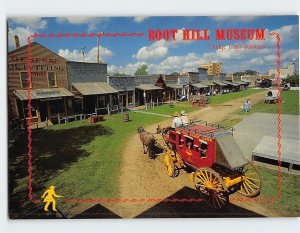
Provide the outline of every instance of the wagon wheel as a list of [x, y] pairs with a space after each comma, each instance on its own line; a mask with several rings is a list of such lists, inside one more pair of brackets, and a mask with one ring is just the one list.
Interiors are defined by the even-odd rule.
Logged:
[[199, 191], [201, 198], [203, 198], [207, 204], [215, 208], [216, 209], [220, 209], [226, 206], [227, 202], [228, 204], [229, 195], [224, 183], [223, 179], [213, 170], [209, 168], [200, 168], [195, 172], [194, 177], [194, 181], [196, 189]]
[[175, 177], [175, 166], [174, 162], [172, 158], [169, 154], [166, 154], [164, 158], [164, 161], [165, 169], [167, 173], [170, 177]]
[[245, 165], [242, 170], [242, 180], [240, 190], [237, 192], [244, 196], [251, 197], [253, 197], [258, 196], [261, 190], [261, 178], [256, 169], [251, 163], [249, 163]]

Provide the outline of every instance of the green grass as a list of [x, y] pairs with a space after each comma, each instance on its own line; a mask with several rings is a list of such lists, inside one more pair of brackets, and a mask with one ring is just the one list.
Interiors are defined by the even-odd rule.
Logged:
[[212, 97], [211, 100], [210, 104], [212, 105], [216, 105], [225, 103], [225, 102], [240, 98], [249, 96], [253, 94], [260, 93], [258, 92], [266, 91], [263, 89], [247, 89], [247, 90], [231, 93], [226, 94], [218, 95]]
[[[275, 202], [270, 201], [262, 202], [261, 204], [282, 216], [291, 217], [295, 217], [299, 216], [300, 206], [300, 176], [285, 173], [281, 173], [281, 184], [282, 198]], [[271, 169], [264, 167], [256, 165], [256, 167], [261, 177], [262, 183], [262, 187], [261, 192], [259, 196], [261, 198], [276, 198], [278, 194], [278, 179], [277, 170]], [[235, 115], [219, 123], [224, 125], [233, 126], [242, 121], [242, 116]]]
[[[281, 113], [284, 114], [299, 115], [299, 91], [282, 91], [281, 94], [282, 101], [281, 108]], [[248, 114], [255, 113], [253, 112], [273, 113], [277, 113], [278, 109], [278, 105], [273, 103], [269, 104], [264, 103], [264, 101], [260, 101], [260, 102], [254, 105], [253, 105], [251, 110]], [[237, 114], [244, 115], [247, 113], [240, 111], [237, 112]]]
[[[33, 192], [35, 198], [39, 198], [44, 190], [51, 185], [56, 185], [56, 192], [68, 199], [85, 199], [118, 198], [118, 180], [120, 173], [119, 171], [121, 162], [122, 148], [129, 137], [136, 132], [138, 126], [144, 126], [156, 123], [162, 121], [165, 117], [135, 113], [129, 113], [131, 122], [123, 122], [123, 114], [118, 114], [106, 117], [105, 121], [89, 125], [86, 120], [71, 123], [67, 125], [58, 125], [51, 127], [33, 131], [33, 152]], [[31, 210], [32, 206], [27, 200], [27, 150], [26, 145], [19, 145], [18, 150], [14, 155], [10, 154], [11, 161], [10, 164], [11, 178], [18, 183], [14, 183], [15, 189], [11, 191], [11, 196], [12, 204], [9, 208], [15, 213], [11, 216], [18, 216], [18, 213], [23, 213]], [[76, 204], [59, 203], [59, 207], [64, 211], [69, 209]], [[25, 137], [21, 142], [26, 142]], [[17, 161], [14, 157], [18, 157]]]
[[[33, 190], [34, 198], [39, 198], [44, 190], [50, 185], [55, 185], [57, 193], [62, 195], [67, 199], [85, 199], [118, 198], [118, 193], [119, 171], [121, 163], [122, 149], [129, 137], [135, 133], [138, 126], [145, 126], [161, 122], [165, 118], [160, 116], [137, 113], [130, 113], [131, 122], [123, 122], [123, 115], [119, 114], [108, 116], [104, 116], [106, 120], [92, 125], [88, 124], [86, 120], [70, 123], [66, 125], [59, 125], [37, 130], [33, 130], [32, 139], [33, 148], [32, 153]], [[14, 186], [14, 189], [10, 189], [10, 211], [13, 217], [18, 217], [23, 213], [31, 211], [35, 206], [28, 202], [27, 183], [27, 139], [25, 137], [20, 139], [15, 147], [9, 153], [10, 188]], [[146, 111], [170, 115], [176, 111], [180, 112], [182, 110], [189, 112], [199, 109], [190, 107], [190, 102], [186, 102], [175, 103], [173, 108], [168, 105], [160, 106], [153, 109], [149, 109]], [[256, 93], [261, 90], [250, 90], [213, 97], [213, 104], [222, 103], [233, 99], [242, 97]], [[235, 125], [240, 120], [236, 116], [235, 118], [226, 120], [221, 123], [231, 126]], [[64, 212], [77, 204], [66, 204], [58, 200], [59, 206]], [[221, 97], [226, 100], [220, 100]], [[42, 206], [43, 202], [38, 205]]]
[[[282, 197], [278, 201], [274, 202], [269, 201], [262, 204], [271, 209], [278, 213], [282, 216], [286, 216], [295, 217], [299, 216], [300, 208], [300, 176], [283, 173], [281, 173], [281, 183]], [[262, 181], [262, 188], [261, 193], [259, 197], [267, 197], [276, 198], [278, 193], [278, 180], [277, 171], [266, 168], [260, 166], [256, 166], [261, 177]]]

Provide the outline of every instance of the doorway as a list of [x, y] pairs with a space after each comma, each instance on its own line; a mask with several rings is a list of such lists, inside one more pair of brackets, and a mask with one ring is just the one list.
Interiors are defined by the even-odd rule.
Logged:
[[122, 94], [121, 96], [120, 94], [120, 98], [122, 105], [122, 107], [126, 107], [127, 105], [127, 100], [126, 96], [127, 98], [126, 94]]
[[40, 114], [41, 122], [46, 121], [47, 115], [48, 117], [47, 106], [47, 102], [45, 101], [41, 101], [39, 102], [39, 106]]

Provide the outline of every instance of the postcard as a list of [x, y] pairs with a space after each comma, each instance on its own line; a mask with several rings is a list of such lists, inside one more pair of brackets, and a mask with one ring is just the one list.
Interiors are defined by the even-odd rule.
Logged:
[[273, 16], [230, 16], [94, 17], [7, 17], [7, 23], [8, 151], [9, 219], [56, 219], [167, 218], [300, 217], [299, 191], [300, 174], [299, 131], [299, 16], [295, 15]]

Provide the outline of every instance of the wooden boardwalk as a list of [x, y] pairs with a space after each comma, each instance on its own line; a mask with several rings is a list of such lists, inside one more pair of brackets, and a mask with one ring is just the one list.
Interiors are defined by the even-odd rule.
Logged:
[[[257, 160], [261, 162], [263, 161], [260, 159], [265, 159], [264, 162], [266, 163], [270, 162], [270, 163], [278, 161], [278, 153], [277, 138], [275, 137], [265, 136], [255, 148], [253, 151], [252, 155], [252, 159], [253, 161]], [[281, 143], [281, 162], [284, 163], [288, 164], [288, 170], [290, 171], [295, 170], [299, 170], [300, 162], [299, 145], [299, 141], [297, 140], [292, 139], [282, 138]]]

